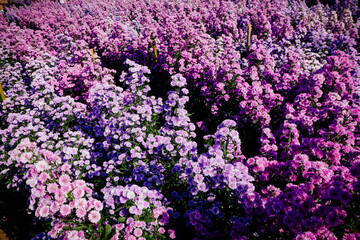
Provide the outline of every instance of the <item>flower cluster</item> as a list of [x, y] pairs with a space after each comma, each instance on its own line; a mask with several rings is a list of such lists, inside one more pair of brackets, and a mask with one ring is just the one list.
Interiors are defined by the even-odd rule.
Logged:
[[[23, 175], [22, 179], [29, 188], [30, 195], [29, 202], [29, 210], [34, 211], [35, 215], [38, 219], [50, 219], [53, 227], [48, 233], [49, 237], [56, 238], [62, 236], [66, 236], [70, 239], [74, 233], [72, 229], [76, 227], [79, 231], [87, 225], [98, 224], [101, 218], [101, 212], [103, 209], [103, 203], [92, 197], [93, 193], [93, 186], [83, 180], [73, 180], [72, 175], [71, 167], [68, 163], [63, 163], [61, 158], [49, 150], [36, 148], [36, 143], [32, 142], [26, 137], [17, 145], [15, 149], [9, 152], [10, 156], [8, 160], [14, 164], [14, 169], [19, 169]], [[75, 234], [81, 239], [85, 239], [85, 234], [83, 230]]]
[[[150, 190], [146, 187], [141, 187], [137, 185], [129, 185], [124, 187], [122, 186], [103, 188], [102, 192], [104, 195], [104, 203], [110, 217], [109, 220], [117, 223], [116, 228], [117, 231], [116, 236], [122, 239], [147, 239], [150, 237], [156, 239], [165, 239], [165, 231], [164, 227], [169, 221], [169, 213], [172, 209], [163, 205], [164, 199], [163, 195], [159, 192], [155, 190]], [[174, 231], [169, 229], [170, 238], [174, 238]]]
[[143, 0], [139, 1], [79, 0], [63, 3], [40, 0], [23, 6], [10, 4], [0, 16], [0, 81], [6, 97], [0, 104], [0, 182], [17, 191], [26, 191], [29, 196], [29, 210], [44, 229], [37, 237], [65, 239], [352, 239], [360, 239], [360, 208], [357, 204], [360, 200], [360, 107], [359, 8], [358, 1], [303, 1], [285, 0], [273, 1], [217, 0], [184, 2], [180, 0]]

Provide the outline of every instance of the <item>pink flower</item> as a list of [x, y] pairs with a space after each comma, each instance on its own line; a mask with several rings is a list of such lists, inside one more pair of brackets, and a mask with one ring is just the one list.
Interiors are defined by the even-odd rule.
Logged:
[[151, 190], [150, 189], [147, 193], [147, 196], [150, 198], [154, 198], [155, 196], [155, 191]]
[[82, 209], [84, 209], [85, 210], [87, 206], [87, 203], [86, 199], [75, 199], [75, 205], [74, 203], [75, 208]]
[[86, 214], [87, 213], [85, 209], [79, 208], [77, 209], [76, 210], [76, 216], [79, 218], [83, 218]]
[[140, 237], [142, 234], [142, 230], [140, 228], [136, 228], [134, 231], [134, 235], [138, 237]]
[[42, 206], [39, 211], [39, 216], [45, 218], [49, 216], [49, 206]]
[[126, 223], [127, 224], [129, 225], [130, 224], [135, 221], [134, 220], [132, 217], [128, 217], [130, 218], [127, 218]]
[[59, 184], [62, 186], [66, 184], [69, 184], [71, 180], [70, 177], [71, 176], [65, 175], [61, 175], [59, 179]]
[[129, 212], [132, 214], [136, 214], [137, 212], [137, 208], [135, 206], [131, 206], [129, 209]]
[[142, 209], [147, 208], [148, 208], [150, 204], [149, 203], [149, 202], [142, 200], [140, 200], [136, 202], [137, 207], [142, 210]]
[[94, 200], [94, 204], [93, 202], [95, 210], [100, 211], [103, 209], [103, 205], [101, 201], [97, 200]]
[[165, 229], [162, 227], [161, 226], [158, 230], [158, 231], [160, 234], [164, 234], [165, 233]]
[[135, 221], [134, 224], [135, 222], [135, 227], [141, 227], [145, 228], [146, 224], [144, 222], [140, 221]]
[[64, 193], [59, 189], [57, 189], [55, 193], [55, 198], [57, 201], [62, 203], [65, 202], [66, 199]]
[[21, 154], [20, 159], [19, 158], [20, 162], [25, 163], [29, 162], [29, 161], [31, 158], [33, 154], [30, 152], [25, 153]]
[[26, 184], [33, 188], [36, 186], [37, 182], [38, 181], [34, 178], [29, 178], [31, 179], [27, 179]]
[[342, 239], [343, 240], [356, 240], [357, 239], [355, 235], [356, 234], [350, 233], [348, 233], [344, 235]]
[[101, 216], [99, 212], [95, 210], [92, 210], [88, 215], [89, 221], [93, 223], [96, 223], [100, 221]]
[[175, 236], [175, 231], [171, 229], [168, 230], [169, 236], [172, 240], [173, 239], [177, 236]]
[[73, 193], [74, 198], [78, 199], [82, 197], [84, 194], [84, 190], [81, 188], [77, 188], [73, 190], [72, 195]]
[[36, 197], [43, 197], [45, 194], [45, 187], [43, 186], [38, 186], [37, 188], [33, 188], [32, 190], [32, 194]]
[[66, 204], [65, 204], [61, 206], [60, 209], [60, 213], [64, 216], [66, 216], [70, 214], [71, 210], [70, 206]]
[[80, 188], [82, 188], [86, 186], [86, 182], [83, 180], [75, 180], [74, 182], [74, 186]]
[[120, 224], [115, 225], [116, 229], [121, 230], [125, 228], [125, 224], [124, 223], [120, 223]]
[[49, 176], [46, 172], [42, 172], [39, 176], [39, 180], [43, 183], [49, 178]]
[[65, 184], [63, 185], [62, 185], [60, 189], [63, 193], [67, 193], [70, 192], [71, 188], [72, 190], [71, 184]]
[[50, 167], [46, 161], [42, 160], [42, 161], [37, 162], [35, 165], [36, 170], [39, 172], [50, 169]]
[[50, 211], [53, 213], [56, 213], [60, 208], [59, 204], [56, 202], [52, 202], [54, 203], [51, 203], [50, 207]]
[[61, 166], [61, 171], [66, 172], [68, 172], [70, 170], [71, 166], [68, 164], [66, 163]]
[[47, 185], [47, 191], [50, 193], [55, 193], [58, 189], [58, 185], [54, 183], [51, 183]]
[[58, 162], [62, 159], [56, 155], [52, 152], [48, 150], [44, 149], [41, 149], [43, 150], [40, 150], [40, 152], [43, 156], [48, 162]]

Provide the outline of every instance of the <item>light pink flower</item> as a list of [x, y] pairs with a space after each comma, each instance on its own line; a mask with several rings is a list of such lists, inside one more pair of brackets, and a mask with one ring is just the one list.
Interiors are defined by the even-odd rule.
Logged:
[[75, 180], [74, 183], [75, 187], [82, 188], [86, 186], [86, 182], [83, 180]]
[[54, 183], [51, 183], [47, 185], [47, 191], [50, 193], [55, 193], [58, 189], [58, 185]]
[[34, 178], [29, 178], [31, 179], [27, 179], [26, 184], [33, 188], [36, 186], [37, 182], [38, 181]]
[[66, 184], [69, 184], [71, 180], [70, 177], [71, 176], [65, 175], [64, 174], [60, 176], [59, 180], [59, 184], [62, 186]]
[[54, 202], [50, 204], [50, 210], [52, 214], [53, 212], [53, 214], [57, 212], [60, 208], [60, 205], [56, 202]]
[[66, 216], [70, 214], [71, 213], [71, 209], [69, 205], [65, 204], [61, 206], [60, 209], [60, 213], [64, 216]]
[[140, 200], [136, 202], [137, 207], [142, 210], [142, 209], [147, 208], [148, 208], [150, 204], [149, 203], [149, 202], [142, 200]]
[[132, 206], [129, 208], [129, 212], [132, 214], [136, 214], [137, 210], [138, 209], [134, 206]]
[[78, 199], [82, 197], [84, 194], [84, 190], [81, 188], [77, 188], [73, 190], [72, 195], [73, 193], [74, 198]]
[[29, 161], [31, 158], [33, 154], [31, 153], [33, 152], [28, 152], [21, 154], [21, 155], [19, 159], [21, 163], [25, 163], [29, 162]]
[[82, 209], [84, 209], [85, 210], [87, 206], [87, 200], [82, 198], [83, 199], [75, 199], [75, 205], [74, 203], [75, 208]]
[[43, 161], [40, 161], [36, 163], [35, 164], [35, 168], [38, 172], [42, 172], [42, 171], [50, 169], [50, 167], [46, 161], [42, 160]]
[[135, 227], [134, 234], [136, 237], [140, 237], [142, 234], [142, 230], [140, 228], [136, 228]]
[[56, 155], [52, 152], [48, 150], [44, 149], [43, 149], [39, 151], [48, 162], [58, 162], [62, 159]]
[[100, 211], [103, 209], [103, 205], [101, 201], [97, 200], [94, 200], [94, 206], [95, 210]]
[[61, 166], [61, 171], [66, 172], [68, 172], [70, 170], [71, 166], [68, 164], [66, 163]]
[[62, 185], [60, 189], [63, 193], [67, 193], [71, 191], [72, 189], [71, 184], [66, 184]]
[[145, 225], [142, 224], [145, 222], [139, 221], [135, 221], [134, 224], [135, 222], [135, 227], [141, 227], [145, 228]]
[[32, 192], [32, 194], [36, 197], [41, 197], [45, 195], [45, 187], [43, 186], [38, 186], [37, 188], [33, 188], [31, 192]]
[[79, 208], [77, 209], [76, 210], [76, 216], [79, 218], [83, 218], [86, 214], [87, 213], [85, 209]]
[[66, 199], [63, 193], [63, 192], [58, 189], [57, 191], [56, 189], [55, 196], [55, 200], [59, 202], [60, 204], [65, 202]]
[[99, 221], [101, 217], [100, 213], [98, 211], [94, 210], [92, 210], [88, 215], [88, 216], [90, 222], [95, 223], [99, 222]]
[[43, 183], [49, 178], [49, 174], [45, 173], [47, 172], [43, 172], [39, 175], [38, 179]]
[[129, 190], [126, 195], [127, 198], [129, 199], [133, 199], [135, 197], [135, 193], [133, 191]]
[[42, 206], [39, 211], [39, 216], [45, 218], [49, 216], [49, 206], [45, 206], [47, 205], [43, 206]]

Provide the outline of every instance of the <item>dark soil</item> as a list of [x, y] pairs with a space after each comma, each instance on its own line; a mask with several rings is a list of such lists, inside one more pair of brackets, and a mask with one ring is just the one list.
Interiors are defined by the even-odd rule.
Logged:
[[28, 214], [26, 211], [27, 206], [26, 202], [27, 198], [25, 194], [6, 188], [5, 184], [0, 183], [0, 240], [27, 240], [31, 239], [30, 235], [33, 225], [33, 216]]

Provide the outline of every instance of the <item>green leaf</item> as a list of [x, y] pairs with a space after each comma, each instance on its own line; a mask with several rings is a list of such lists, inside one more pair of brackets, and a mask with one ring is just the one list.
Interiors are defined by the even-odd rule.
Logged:
[[107, 237], [111, 231], [112, 229], [110, 225], [106, 225], [105, 230], [105, 237]]
[[147, 223], [155, 221], [156, 219], [151, 217], [147, 217], [142, 220]]
[[64, 226], [63, 229], [66, 230], [76, 230], [77, 231], [82, 230], [86, 228], [87, 227], [83, 225], [81, 226], [74, 227]]
[[86, 228], [85, 226], [78, 226], [74, 228], [72, 229], [74, 230], [78, 230], [76, 231], [82, 230]]
[[105, 236], [104, 240], [109, 240], [116, 234], [116, 230], [114, 227], [109, 234], [108, 236]]
[[118, 220], [119, 223], [124, 223], [126, 220], [126, 218], [124, 217], [119, 217]]

